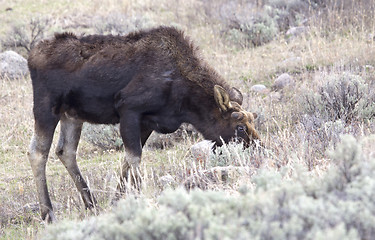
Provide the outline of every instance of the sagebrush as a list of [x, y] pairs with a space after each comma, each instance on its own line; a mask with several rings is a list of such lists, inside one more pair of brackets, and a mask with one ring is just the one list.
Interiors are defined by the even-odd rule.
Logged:
[[341, 142], [331, 156], [334, 163], [323, 177], [318, 177], [298, 165], [283, 170], [279, 172], [268, 169], [262, 169], [253, 178], [253, 186], [242, 186], [240, 193], [231, 195], [222, 191], [214, 192], [193, 191], [189, 193], [181, 189], [165, 191], [155, 203], [143, 198], [137, 199], [130, 197], [126, 200], [119, 202], [114, 211], [79, 222], [72, 222], [66, 221], [57, 225], [49, 226], [43, 235], [42, 239], [188, 239], [321, 239], [327, 234], [333, 239], [370, 239], [375, 233], [375, 217], [374, 213], [375, 206], [372, 197], [375, 193], [375, 159], [362, 153], [360, 143], [356, 141], [354, 137], [348, 135], [342, 137]]

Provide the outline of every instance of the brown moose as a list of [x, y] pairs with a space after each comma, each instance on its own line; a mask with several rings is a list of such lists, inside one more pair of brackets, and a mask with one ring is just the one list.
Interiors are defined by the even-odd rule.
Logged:
[[45, 170], [49, 152], [55, 129], [60, 120], [61, 131], [56, 151], [57, 155], [68, 171], [81, 195], [87, 209], [95, 206], [95, 201], [78, 167], [76, 160], [76, 153], [83, 122], [103, 124], [113, 124], [120, 123], [120, 131], [125, 148], [125, 155], [122, 167], [120, 190], [124, 188], [125, 180], [139, 178], [138, 169], [141, 159], [142, 148], [152, 131], [163, 133], [172, 133], [183, 123], [191, 123], [206, 139], [213, 140], [217, 145], [233, 140], [242, 140], [246, 147], [259, 137], [253, 122], [256, 115], [241, 109], [243, 97], [239, 90], [229, 87], [221, 77], [198, 57], [197, 50], [182, 32], [172, 27], [159, 27], [154, 29], [132, 33], [126, 36], [96, 35], [77, 37], [71, 33], [55, 34], [54, 39], [42, 41], [31, 50], [28, 60], [33, 89], [35, 129], [28, 154], [37, 188], [42, 219], [53, 222], [54, 218], [52, 206], [48, 191]]

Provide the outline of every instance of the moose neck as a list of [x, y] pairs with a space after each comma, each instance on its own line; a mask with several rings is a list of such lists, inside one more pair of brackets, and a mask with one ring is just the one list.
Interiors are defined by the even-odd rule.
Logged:
[[204, 109], [202, 110], [206, 110], [206, 114], [199, 116], [191, 120], [194, 120], [190, 123], [202, 134], [205, 139], [214, 141], [220, 144], [222, 135], [221, 130], [223, 128], [225, 124], [220, 112], [218, 109], [208, 110], [210, 109]]
[[212, 84], [212, 90], [206, 89], [203, 88], [201, 84], [200, 86], [197, 85], [191, 88], [191, 96], [195, 96], [184, 100], [183, 107], [185, 111], [184, 121], [191, 124], [203, 135], [205, 139], [216, 141], [220, 141], [220, 131], [225, 123], [222, 114], [219, 109], [212, 93], [214, 84]]
[[174, 57], [175, 63], [182, 79], [177, 91], [185, 90], [188, 97], [183, 97], [183, 99], [179, 99], [181, 102], [181, 108], [184, 113], [183, 116], [183, 122], [191, 123], [206, 139], [217, 141], [220, 141], [220, 129], [225, 129], [225, 122], [214, 98], [214, 89], [215, 85], [219, 85], [227, 91], [231, 91], [229, 86], [220, 75], [197, 55], [196, 50], [189, 41], [182, 41], [177, 38], [168, 38], [165, 46], [173, 50], [170, 54]]

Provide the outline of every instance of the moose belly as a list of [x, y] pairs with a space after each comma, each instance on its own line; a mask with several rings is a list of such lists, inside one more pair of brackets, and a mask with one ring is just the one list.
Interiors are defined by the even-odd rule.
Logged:
[[142, 118], [142, 125], [159, 133], [164, 133], [162, 134], [171, 133], [177, 130], [180, 126], [182, 124], [177, 117], [169, 116], [158, 115], [148, 114], [144, 114]]
[[84, 97], [84, 95], [75, 95], [74, 98], [66, 98], [62, 106], [61, 111], [66, 115], [71, 118], [78, 119], [88, 122], [100, 124], [115, 124], [119, 122], [119, 116], [116, 110], [113, 105], [113, 101], [111, 98], [91, 97]]

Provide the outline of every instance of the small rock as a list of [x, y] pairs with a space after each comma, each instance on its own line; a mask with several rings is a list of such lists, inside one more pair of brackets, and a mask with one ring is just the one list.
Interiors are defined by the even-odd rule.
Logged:
[[162, 187], [166, 187], [170, 186], [175, 182], [174, 178], [170, 175], [169, 174], [167, 175], [162, 176], [159, 178], [159, 182]]
[[276, 78], [272, 87], [272, 89], [276, 91], [279, 90], [280, 90], [288, 86], [288, 87], [293, 85], [294, 83], [294, 81], [292, 77], [287, 73], [283, 73], [283, 74]]
[[268, 89], [267, 88], [265, 85], [260, 84], [256, 84], [251, 87], [251, 91], [257, 92], [260, 93], [266, 93]]
[[13, 51], [6, 51], [2, 53], [0, 53], [0, 77], [4, 77], [5, 76], [11, 79], [22, 77], [28, 74], [29, 73], [27, 64], [27, 60], [20, 55]]
[[268, 97], [271, 101], [281, 101], [282, 97], [283, 97], [281, 93], [279, 92], [271, 92]]

